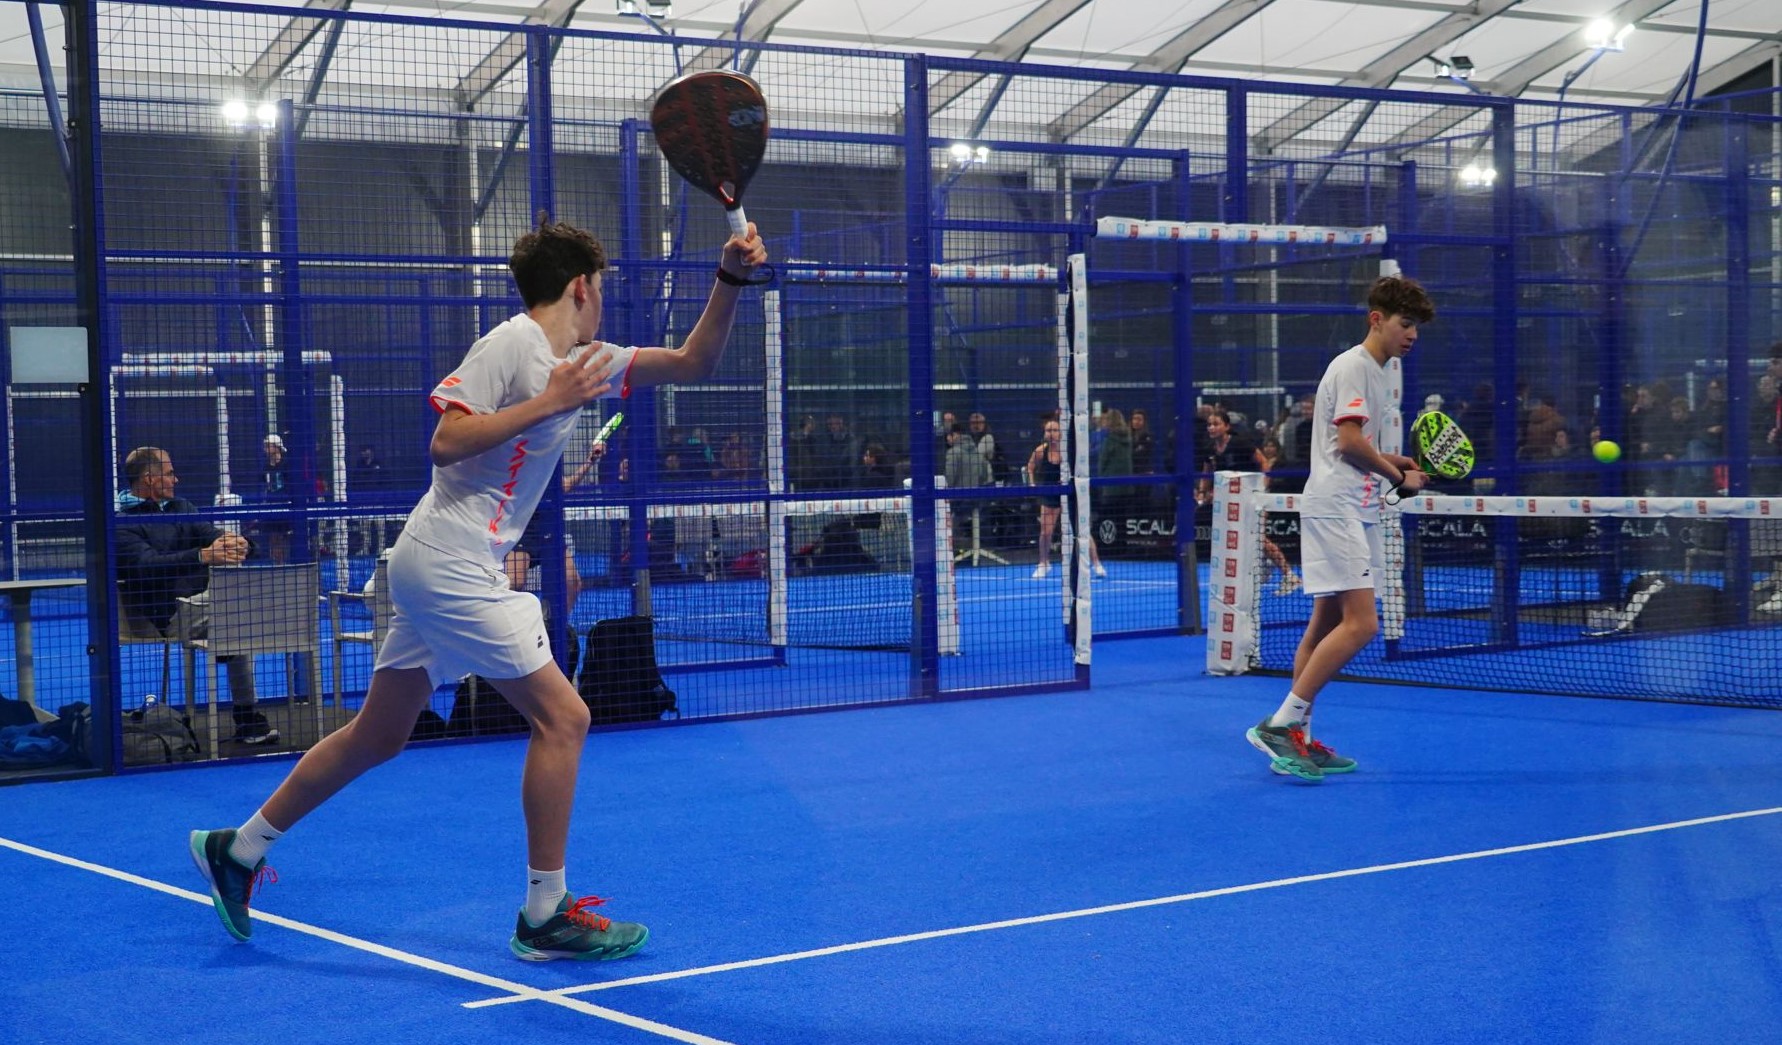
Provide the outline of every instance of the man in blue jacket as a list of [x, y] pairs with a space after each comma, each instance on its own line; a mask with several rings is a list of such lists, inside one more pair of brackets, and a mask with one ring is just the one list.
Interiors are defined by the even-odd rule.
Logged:
[[[195, 505], [174, 495], [178, 480], [167, 452], [157, 447], [139, 447], [127, 456], [123, 470], [130, 489], [119, 494], [116, 539], [122, 625], [133, 637], [181, 639], [204, 637], [210, 620], [202, 597], [193, 605], [179, 602], [207, 592], [210, 566], [241, 564], [253, 548], [245, 537], [222, 530], [208, 520], [175, 518], [196, 513]], [[235, 726], [234, 741], [255, 745], [275, 743], [279, 734], [257, 710], [252, 657], [218, 658], [226, 667]]]

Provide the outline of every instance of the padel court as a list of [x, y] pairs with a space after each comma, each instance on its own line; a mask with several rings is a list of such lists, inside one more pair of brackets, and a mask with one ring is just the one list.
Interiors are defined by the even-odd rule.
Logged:
[[1336, 683], [1320, 705], [1319, 734], [1361, 762], [1358, 772], [1309, 787], [1271, 776], [1241, 731], [1279, 701], [1279, 679], [1209, 679], [1177, 670], [1193, 640], [1147, 639], [1101, 646], [1093, 691], [627, 731], [593, 738], [586, 753], [572, 852], [572, 886], [612, 897], [609, 910], [651, 925], [652, 941], [639, 957], [608, 965], [518, 964], [509, 957], [518, 740], [415, 749], [309, 820], [274, 853], [281, 878], [258, 897], [255, 939], [238, 945], [222, 934], [183, 848], [185, 828], [230, 822], [285, 772], [283, 760], [29, 788], [0, 813], [0, 865], [33, 932], [11, 932], [0, 946], [13, 980], [0, 1025], [8, 1042], [234, 1040], [455, 1043], [551, 1037], [588, 1042], [884, 1043], [1299, 1042], [1310, 1036], [1372, 1042], [1679, 1042], [1766, 1039], [1782, 1011], [1775, 970], [1782, 773], [1774, 756], [1782, 719], [1759, 710]]
[[[1448, 5], [1406, 0], [1140, 5], [1091, 0], [864, 5], [837, 0], [407, 3], [0, 3], [0, 784], [0, 884], [8, 893], [0, 1044], [674, 1042], [714, 1045], [1496, 1045], [1669, 1045], [1782, 1039], [1782, 74], [1776, 4]], [[539, 598], [552, 652], [591, 709], [568, 854], [568, 887], [652, 932], [639, 955], [610, 965], [516, 962], [506, 947], [523, 887], [522, 720], [467, 677], [440, 686], [407, 751], [301, 821], [272, 852], [249, 943], [224, 933], [187, 854], [186, 832], [241, 824], [306, 751], [355, 719], [396, 610], [386, 554], [437, 487], [429, 395], [486, 332], [541, 306], [522, 246], [561, 222], [578, 248], [575, 340], [693, 352], [648, 357], [682, 380], [587, 404], [529, 459], [513, 445], [486, 568]], [[1441, 482], [1380, 515], [1379, 632], [1317, 701], [1315, 736], [1361, 764], [1313, 785], [1273, 774], [1244, 733], [1280, 705], [1311, 610], [1299, 541], [1324, 373], [1371, 328], [1376, 279], [1414, 278], [1436, 307], [1383, 366], [1376, 448], [1413, 451]], [[772, 267], [736, 266], [744, 202]]]

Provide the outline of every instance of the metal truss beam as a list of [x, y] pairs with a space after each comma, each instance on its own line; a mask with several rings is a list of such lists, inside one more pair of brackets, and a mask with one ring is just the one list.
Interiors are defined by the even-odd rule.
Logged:
[[[1228, 0], [1220, 6], [1132, 66], [1136, 71], [1178, 73], [1192, 56], [1270, 4], [1274, 0]], [[1048, 129], [1053, 141], [1066, 141], [1141, 89], [1137, 86], [1108, 84], [1099, 89], [1055, 120]]]
[[[454, 87], [455, 100], [462, 111], [471, 111], [497, 84], [501, 82], [524, 57], [526, 52], [525, 34], [513, 33], [503, 39]], [[545, 0], [521, 21], [527, 25], [545, 25], [561, 28], [569, 24], [584, 0]]]
[[[257, 91], [261, 91], [284, 72], [313, 38], [325, 27], [336, 20], [298, 16], [291, 19], [242, 76]], [[305, 9], [332, 11], [345, 10], [351, 6], [352, 0], [306, 0]]]
[[[765, 41], [784, 17], [801, 4], [804, 0], [753, 0], [739, 20], [739, 25], [731, 38], [739, 43]], [[686, 72], [721, 69], [739, 54], [739, 47], [718, 44], [703, 48], [684, 63], [683, 67]], [[747, 74], [752, 71], [760, 54], [759, 50], [749, 49], [741, 52], [737, 64], [738, 70]]]
[[[1034, 44], [1092, 0], [1046, 0], [973, 55], [977, 60], [1020, 61]], [[960, 71], [947, 73], [930, 90], [930, 115], [938, 113], [982, 78], [984, 74]]]
[[[1379, 57], [1368, 60], [1368, 72], [1342, 80], [1339, 86], [1360, 87], [1385, 87], [1408, 69], [1522, 0], [1480, 0], [1470, 8], [1453, 12]], [[1289, 140], [1347, 105], [1348, 99], [1315, 99], [1301, 104], [1256, 135], [1255, 152], [1260, 155], [1270, 154]]]
[[[1588, 49], [1576, 35], [1568, 35], [1524, 58], [1491, 82], [1491, 93], [1504, 97], [1518, 97], [1538, 79]], [[1389, 144], [1395, 146], [1407, 146], [1438, 137], [1476, 112], [1476, 107], [1464, 109], [1438, 109], [1399, 134]], [[1669, 5], [1674, 0], [1627, 0], [1603, 17], [1620, 24], [1637, 24], [1640, 19]]]

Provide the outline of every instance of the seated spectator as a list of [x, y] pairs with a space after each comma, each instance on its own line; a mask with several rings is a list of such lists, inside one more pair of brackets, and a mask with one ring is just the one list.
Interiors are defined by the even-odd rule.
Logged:
[[[130, 489], [119, 494], [116, 542], [121, 616], [133, 636], [183, 641], [208, 635], [208, 587], [211, 567], [240, 565], [252, 551], [252, 544], [242, 535], [225, 532], [207, 520], [170, 518], [197, 512], [195, 506], [174, 494], [178, 479], [167, 451], [146, 445], [133, 450], [124, 461], [124, 474]], [[274, 743], [279, 733], [257, 709], [252, 656], [218, 658], [225, 666], [235, 727], [233, 741], [254, 745]]]

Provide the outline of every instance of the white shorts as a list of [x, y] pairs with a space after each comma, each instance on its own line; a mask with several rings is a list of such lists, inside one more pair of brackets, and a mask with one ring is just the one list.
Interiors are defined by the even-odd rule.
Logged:
[[1329, 595], [1351, 590], [1372, 589], [1378, 594], [1384, 581], [1384, 556], [1380, 525], [1349, 518], [1301, 517], [1300, 526], [1302, 572], [1306, 593], [1312, 596]]
[[494, 679], [520, 678], [535, 672], [553, 659], [540, 602], [532, 593], [513, 591], [503, 570], [446, 554], [403, 533], [389, 556], [388, 571], [394, 614], [375, 667], [398, 669], [426, 668], [435, 687], [471, 673]]

